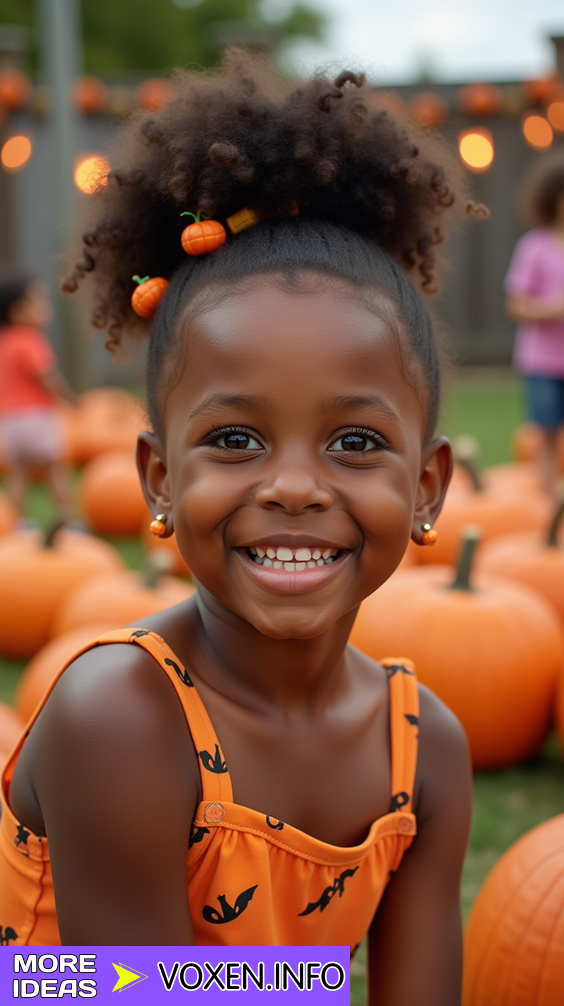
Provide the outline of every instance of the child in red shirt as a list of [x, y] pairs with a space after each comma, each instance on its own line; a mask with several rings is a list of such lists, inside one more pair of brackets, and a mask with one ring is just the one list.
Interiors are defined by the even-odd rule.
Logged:
[[70, 496], [68, 475], [64, 461], [64, 444], [55, 409], [56, 398], [63, 398], [74, 403], [76, 397], [58, 369], [54, 352], [43, 331], [51, 319], [52, 309], [49, 291], [46, 285], [29, 275], [13, 272], [0, 274], [0, 440], [4, 457], [8, 466], [7, 487], [22, 515], [32, 469], [41, 468], [55, 500], [60, 518], [67, 519], [70, 514]]

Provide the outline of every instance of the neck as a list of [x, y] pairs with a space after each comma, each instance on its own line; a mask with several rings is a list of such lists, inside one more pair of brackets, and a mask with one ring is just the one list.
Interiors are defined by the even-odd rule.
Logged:
[[313, 639], [281, 639], [268, 637], [226, 608], [211, 594], [199, 587], [197, 595], [198, 624], [196, 630], [197, 655], [194, 670], [207, 684], [237, 703], [252, 708], [275, 707], [289, 711], [296, 707], [314, 706], [324, 703], [343, 686], [346, 669], [345, 649], [357, 609], [349, 613]]

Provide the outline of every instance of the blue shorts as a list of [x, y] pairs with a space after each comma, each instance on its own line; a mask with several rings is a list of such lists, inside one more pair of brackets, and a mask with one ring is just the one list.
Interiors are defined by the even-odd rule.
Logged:
[[546, 430], [552, 432], [556, 431], [564, 422], [564, 378], [556, 378], [526, 375], [525, 379], [529, 405], [529, 417], [531, 421]]

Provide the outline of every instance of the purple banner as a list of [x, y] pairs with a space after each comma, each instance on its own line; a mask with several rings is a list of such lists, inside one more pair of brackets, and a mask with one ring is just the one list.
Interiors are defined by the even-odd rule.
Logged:
[[97, 1004], [116, 1003], [115, 993], [126, 993], [125, 1005], [187, 1002], [187, 996], [201, 995], [203, 1005], [220, 1003], [237, 993], [269, 999], [306, 999], [311, 1005], [325, 1003], [329, 1006], [348, 1006], [350, 947], [203, 947], [23, 947], [0, 947], [0, 1002], [55, 999], [66, 1001], [73, 999], [95, 999]]

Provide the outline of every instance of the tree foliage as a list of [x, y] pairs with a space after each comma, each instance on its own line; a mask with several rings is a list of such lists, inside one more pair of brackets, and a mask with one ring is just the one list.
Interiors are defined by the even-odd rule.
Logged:
[[[117, 74], [161, 73], [174, 66], [208, 66], [216, 62], [222, 43], [226, 41], [259, 42], [263, 39], [275, 48], [292, 37], [306, 36], [318, 39], [322, 34], [325, 22], [325, 16], [302, 2], [287, 5], [284, 14], [277, 19], [270, 18], [263, 0], [81, 0], [84, 44], [84, 68], [86, 72], [110, 76]], [[0, 24], [18, 23], [34, 26], [34, 10], [37, 0], [0, 0]]]

